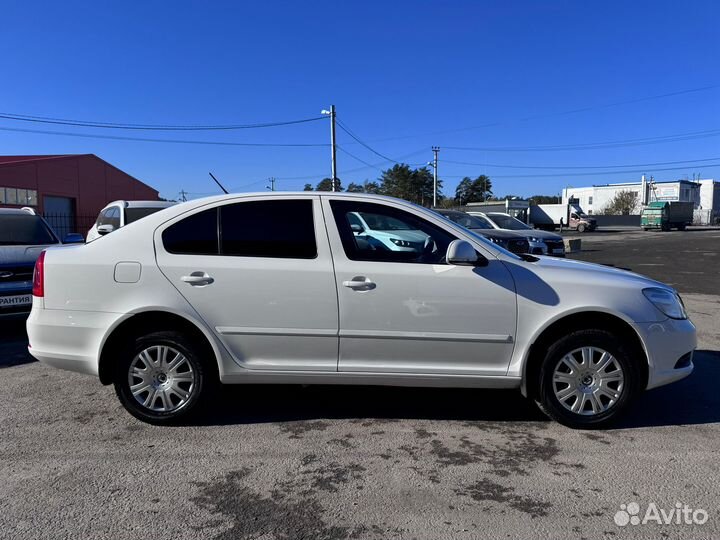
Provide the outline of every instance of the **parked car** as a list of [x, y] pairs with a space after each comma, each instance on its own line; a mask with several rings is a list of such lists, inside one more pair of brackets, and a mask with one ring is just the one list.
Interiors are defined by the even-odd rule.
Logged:
[[511, 230], [523, 235], [527, 240], [529, 244], [529, 252], [534, 255], [547, 255], [565, 257], [565, 246], [562, 236], [552, 232], [534, 229], [521, 221], [513, 217], [506, 213], [495, 212], [483, 213], [470, 211], [469, 214], [485, 221], [496, 229]]
[[436, 212], [450, 220], [486, 238], [492, 242], [514, 253], [521, 254], [527, 254], [531, 252], [531, 249], [527, 239], [521, 234], [511, 231], [501, 230], [496, 227], [489, 221], [461, 211], [436, 209]]
[[149, 215], [178, 203], [170, 201], [124, 201], [120, 200], [111, 202], [101, 210], [95, 223], [87, 234], [86, 241], [90, 242], [102, 236]]
[[421, 231], [408, 228], [408, 224], [404, 222], [385, 215], [380, 215], [367, 212], [355, 212], [348, 215], [352, 231], [356, 238], [365, 240], [375, 249], [395, 251], [415, 252], [424, 248], [429, 236]]
[[[643, 389], [659, 387], [690, 375], [697, 334], [675, 289], [642, 276], [606, 266], [548, 257], [524, 259], [432, 211], [401, 200], [364, 194], [303, 192], [226, 195], [184, 203], [122, 228], [102, 241], [43, 252], [37, 262], [33, 282], [33, 310], [27, 322], [30, 353], [44, 364], [93, 375], [104, 384], [113, 384], [123, 406], [140, 420], [164, 425], [193, 413], [215, 394], [216, 384], [360, 384], [520, 389], [553, 418], [572, 427], [602, 426], [618, 417]], [[422, 231], [430, 241], [409, 251], [378, 250], [356, 237], [351, 224], [356, 213], [378, 215], [402, 222], [407, 230]]]
[[[24, 316], [30, 312], [32, 301], [32, 279], [35, 262], [43, 249], [62, 243], [48, 223], [31, 208], [16, 209], [0, 208], [0, 318]], [[78, 241], [77, 236], [68, 235], [66, 242]], [[80, 235], [79, 241], [84, 241]]]

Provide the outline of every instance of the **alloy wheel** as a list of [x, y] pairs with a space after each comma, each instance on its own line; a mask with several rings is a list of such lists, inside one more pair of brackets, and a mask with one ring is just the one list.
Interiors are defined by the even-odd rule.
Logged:
[[625, 390], [625, 374], [619, 361], [610, 353], [600, 348], [589, 346], [576, 349], [562, 357], [558, 362], [553, 373], [552, 386], [555, 397], [566, 409], [576, 414], [587, 416], [600, 414], [612, 408], [619, 400]]
[[138, 353], [133, 359], [129, 367], [128, 380], [130, 391], [137, 402], [146, 409], [155, 412], [174, 412], [186, 406], [197, 386], [196, 373], [191, 363], [181, 352], [167, 345], [155, 345], [146, 348]]

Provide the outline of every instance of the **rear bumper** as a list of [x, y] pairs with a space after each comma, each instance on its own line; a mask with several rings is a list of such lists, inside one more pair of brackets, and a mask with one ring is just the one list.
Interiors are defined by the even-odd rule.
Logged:
[[115, 313], [35, 309], [30, 314], [26, 324], [29, 341], [28, 352], [42, 363], [58, 368], [97, 376], [99, 372], [99, 352], [107, 332], [122, 315]]
[[697, 345], [696, 328], [690, 320], [678, 320], [668, 319], [662, 322], [654, 323], [636, 323], [636, 328], [642, 340], [648, 355], [649, 365], [649, 373], [647, 389], [656, 388], [683, 379], [692, 373], [694, 367], [691, 359], [687, 358], [688, 353], [692, 353]]

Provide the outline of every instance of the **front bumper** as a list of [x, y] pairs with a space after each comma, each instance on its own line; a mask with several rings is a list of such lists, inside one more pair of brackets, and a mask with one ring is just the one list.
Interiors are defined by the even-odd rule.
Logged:
[[683, 379], [692, 373], [694, 367], [691, 358], [687, 358], [688, 353], [692, 353], [697, 345], [696, 328], [690, 320], [680, 320], [668, 319], [662, 322], [646, 323], [634, 323], [645, 348], [649, 363], [649, 373], [647, 389], [656, 388]]
[[[97, 376], [99, 372], [99, 352], [108, 330], [115, 325], [121, 314], [113, 313], [62, 310], [32, 309], [26, 324], [29, 341], [28, 352], [42, 363], [58, 368]], [[42, 301], [35, 297], [34, 302]]]

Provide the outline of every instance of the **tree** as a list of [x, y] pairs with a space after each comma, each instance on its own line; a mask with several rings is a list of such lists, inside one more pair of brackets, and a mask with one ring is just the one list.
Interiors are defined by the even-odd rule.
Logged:
[[628, 215], [637, 213], [638, 201], [638, 193], [633, 191], [625, 190], [617, 192], [614, 196], [603, 209], [602, 213], [608, 215]]
[[488, 199], [492, 194], [492, 181], [487, 175], [480, 175], [474, 180], [469, 177], [463, 178], [456, 188], [455, 199], [458, 205], [464, 205], [470, 202], [482, 202]]
[[534, 195], [529, 198], [531, 205], [548, 204], [557, 204], [561, 203], [561, 199], [559, 196], [551, 195]]
[[[316, 187], [316, 191], [333, 191], [332, 186], [332, 178], [325, 178], [319, 182]], [[342, 191], [342, 188], [340, 179], [336, 178], [336, 191]]]
[[348, 186], [346, 190], [347, 192], [356, 193], [363, 193], [364, 189], [363, 185], [354, 183], [355, 182], [351, 182]]
[[313, 188], [311, 184], [310, 183], [306, 183], [304, 186], [303, 191], [313, 191]]
[[[406, 164], [397, 164], [391, 168], [383, 171], [380, 179], [381, 183], [380, 190], [383, 194], [407, 200], [425, 206], [431, 206], [433, 199], [433, 176], [430, 170], [426, 167], [418, 169], [412, 169]], [[438, 181], [438, 191], [442, 185], [441, 181]], [[368, 183], [368, 187], [373, 184], [375, 183]]]
[[363, 184], [363, 192], [370, 194], [380, 194], [382, 190], [380, 184], [374, 181], [365, 180]]

